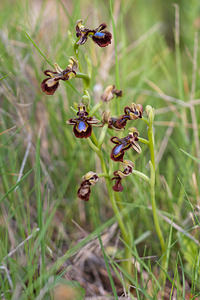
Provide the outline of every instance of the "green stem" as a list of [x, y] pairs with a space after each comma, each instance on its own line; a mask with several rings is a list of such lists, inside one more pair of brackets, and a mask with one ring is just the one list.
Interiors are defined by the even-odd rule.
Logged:
[[141, 178], [145, 181], [149, 183], [150, 183], [150, 178], [148, 176], [141, 172], [136, 170], [132, 170], [132, 174], [133, 174]]
[[152, 209], [154, 222], [157, 234], [160, 241], [161, 248], [162, 250], [162, 254], [164, 255], [166, 248], [162, 232], [160, 226], [158, 217], [157, 212], [155, 196], [155, 169], [156, 171], [155, 162], [154, 143], [153, 125], [154, 115], [153, 110], [151, 106], [148, 106], [146, 109], [149, 119], [148, 134], [149, 146], [151, 159], [150, 164], [150, 184]]
[[158, 217], [157, 212], [155, 197], [155, 170], [151, 161], [150, 160], [150, 165], [151, 175], [150, 179], [151, 197], [152, 209], [154, 222], [157, 234], [159, 238], [162, 251], [162, 254], [164, 254], [166, 250], [164, 239], [162, 233], [160, 226]]
[[90, 115], [93, 116], [98, 109], [103, 105], [103, 104], [102, 100], [101, 102], [99, 102], [93, 106], [93, 107], [90, 112]]
[[82, 69], [79, 59], [79, 45], [77, 45], [78, 38], [74, 44], [74, 51], [76, 58], [77, 59], [80, 72], [76, 72], [76, 77], [79, 78], [83, 79], [84, 83], [84, 89], [87, 89], [89, 87], [90, 83], [90, 76], [89, 76], [86, 74], [82, 73]]
[[139, 137], [138, 140], [139, 138], [139, 142], [141, 142], [145, 144], [149, 145], [149, 141], [143, 138]]
[[119, 64], [117, 50], [117, 38], [115, 22], [113, 15], [113, 2], [114, 1], [110, 0], [110, 10], [112, 23], [113, 31], [114, 40], [115, 56], [115, 72], [116, 88], [119, 89], [120, 87], [120, 81], [119, 68]]
[[105, 177], [109, 178], [108, 174], [104, 173], [98, 173], [98, 177], [100, 178]]
[[89, 87], [90, 83], [90, 77], [86, 74], [78, 72], [76, 74], [76, 78], [80, 78], [83, 79], [84, 83], [84, 88], [87, 89]]
[[[75, 56], [77, 60], [78, 62], [79, 60], [79, 45], [77, 45], [77, 41], [80, 39], [78, 37], [74, 44], [74, 50]], [[79, 68], [80, 70], [80, 65]]]
[[[128, 273], [130, 276], [132, 273], [132, 253], [131, 249], [133, 242], [133, 236], [131, 228], [130, 220], [128, 216], [128, 210], [127, 212], [124, 216], [124, 218], [126, 221], [127, 231], [126, 236], [123, 236], [124, 240], [125, 248], [125, 259], [123, 263], [125, 271], [126, 269]], [[115, 195], [119, 209], [122, 211], [123, 210], [123, 206], [121, 202], [121, 197], [120, 199], [119, 193], [116, 192]], [[127, 219], [126, 217], [127, 215]]]
[[107, 178], [104, 180], [106, 181], [106, 185], [110, 200], [111, 200], [112, 207], [117, 219], [122, 235], [122, 236], [126, 243], [128, 240], [128, 238], [127, 231], [123, 222], [120, 212], [116, 203], [114, 192], [112, 189], [111, 184], [111, 180]]
[[[99, 148], [96, 147], [93, 141], [89, 138], [87, 139], [89, 144], [89, 145], [92, 149], [94, 151], [97, 153], [98, 156], [100, 152]], [[102, 171], [106, 174], [106, 173], [103, 169]]]
[[142, 119], [140, 120], [143, 120], [149, 127], [149, 122], [146, 118], [142, 117]]
[[120, 199], [118, 194], [117, 193], [116, 197], [118, 197], [119, 209], [116, 202], [115, 194], [112, 188], [111, 180], [109, 176], [108, 170], [101, 150], [101, 146], [98, 145], [98, 142], [94, 133], [92, 133], [91, 139], [88, 139], [89, 144], [91, 148], [95, 151], [99, 158], [101, 163], [102, 172], [103, 172], [106, 184], [106, 186], [111, 203], [113, 210], [120, 228], [122, 235], [123, 239], [128, 246], [129, 247], [125, 246], [125, 256], [126, 260], [124, 265], [126, 270], [130, 275], [131, 273], [132, 264], [131, 259], [132, 255], [131, 254], [131, 248], [130, 239], [128, 234], [127, 229], [123, 221], [122, 216], [120, 212], [123, 208], [121, 203], [121, 199]]
[[99, 138], [98, 146], [100, 149], [103, 143], [107, 132], [108, 126], [109, 125], [105, 124], [102, 130]]
[[[91, 137], [92, 142], [96, 145], [95, 146], [99, 147], [98, 146], [98, 142], [96, 137], [94, 133], [95, 132], [92, 132]], [[99, 151], [102, 150], [98, 148]]]
[[[123, 236], [126, 236], [126, 230], [124, 225], [119, 211], [115, 200], [114, 193], [111, 187], [111, 181], [108, 175], [108, 171], [103, 157], [102, 152], [100, 148], [96, 147], [90, 139], [88, 139], [90, 145], [96, 153], [98, 156], [100, 160], [103, 173], [107, 175], [105, 178], [107, 190], [110, 198], [113, 209], [118, 221]], [[96, 140], [96, 137], [93, 133], [93, 140]]]
[[[115, 78], [116, 88], [119, 89], [120, 89], [120, 78], [119, 67], [119, 63], [117, 49], [117, 32], [115, 24], [115, 22], [113, 14], [113, 0], [110, 0], [110, 11], [112, 23], [113, 33], [114, 40], [115, 56]], [[121, 102], [117, 101], [117, 112], [119, 115], [120, 111], [120, 103]]]
[[152, 122], [150, 125], [149, 123], [148, 131], [149, 147], [151, 159], [152, 166], [153, 164], [154, 171], [155, 173], [155, 161], [154, 146], [154, 138], [153, 131], [153, 127]]

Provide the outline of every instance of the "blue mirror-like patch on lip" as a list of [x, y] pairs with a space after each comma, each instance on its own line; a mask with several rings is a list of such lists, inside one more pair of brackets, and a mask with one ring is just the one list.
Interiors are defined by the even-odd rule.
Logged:
[[104, 37], [105, 33], [99, 32], [97, 32], [93, 35], [96, 37]]
[[81, 132], [82, 131], [86, 131], [87, 127], [87, 124], [85, 122], [81, 121], [78, 123], [77, 129]]
[[122, 143], [121, 145], [118, 145], [114, 148], [113, 153], [115, 155], [119, 154], [120, 150], [121, 151], [123, 147]]

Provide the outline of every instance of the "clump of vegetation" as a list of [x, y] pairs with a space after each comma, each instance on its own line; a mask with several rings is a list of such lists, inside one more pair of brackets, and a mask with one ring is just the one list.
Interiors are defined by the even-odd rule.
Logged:
[[[200, 153], [199, 140], [198, 41], [199, 22], [196, 10], [199, 5], [195, 0], [190, 4], [181, 1], [190, 8], [186, 12], [181, 5], [169, 6], [168, 11], [158, 3], [156, 13], [154, 7], [146, 7], [146, 1], [110, 1], [110, 5], [77, 1], [72, 4], [63, 1], [35, 3], [13, 2], [13, 17], [5, 0], [0, 4], [3, 8], [2, 29], [0, 33], [1, 64], [0, 68], [1, 78], [0, 95], [1, 99], [0, 160], [1, 175], [0, 188], [0, 233], [2, 237], [0, 244], [0, 294], [2, 299], [84, 299], [90, 297], [137, 299], [199, 299], [199, 199], [199, 173]], [[85, 22], [79, 19], [91, 10], [95, 20], [90, 16]], [[165, 19], [176, 21], [167, 26]], [[33, 18], [32, 12], [36, 11], [37, 18]], [[183, 28], [188, 25], [189, 35]], [[91, 22], [95, 26], [86, 26]]]

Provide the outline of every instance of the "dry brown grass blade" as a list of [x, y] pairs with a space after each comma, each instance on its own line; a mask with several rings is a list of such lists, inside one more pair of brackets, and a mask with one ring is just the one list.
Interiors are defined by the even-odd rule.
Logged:
[[0, 136], [7, 133], [12, 130], [15, 129], [16, 129], [16, 125], [15, 125], [12, 127], [7, 129], [2, 132], [0, 132]]

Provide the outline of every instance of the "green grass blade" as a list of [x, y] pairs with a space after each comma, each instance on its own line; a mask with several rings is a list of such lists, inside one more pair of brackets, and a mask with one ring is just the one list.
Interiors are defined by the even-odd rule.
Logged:
[[37, 45], [34, 41], [26, 31], [24, 31], [24, 32], [26, 36], [36, 49], [39, 53], [50, 66], [54, 68], [54, 65], [51, 63], [43, 52]]
[[118, 298], [117, 292], [115, 286], [111, 273], [108, 260], [107, 256], [105, 252], [101, 237], [100, 234], [98, 237], [100, 245], [103, 255], [107, 271], [110, 282], [113, 292], [115, 300], [119, 299]]
[[10, 75], [8, 74], [4, 75], [4, 76], [0, 78], [0, 81], [8, 77]]
[[15, 190], [15, 188], [19, 186], [26, 178], [32, 171], [34, 169], [30, 169], [21, 179], [22, 180], [20, 180], [8, 190], [8, 192], [0, 199], [0, 203], [6, 199], [9, 194]]
[[182, 149], [180, 149], [182, 152], [193, 160], [197, 162], [198, 163], [200, 163], [200, 159], [197, 158], [187, 152]]

